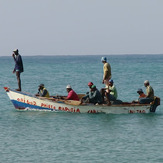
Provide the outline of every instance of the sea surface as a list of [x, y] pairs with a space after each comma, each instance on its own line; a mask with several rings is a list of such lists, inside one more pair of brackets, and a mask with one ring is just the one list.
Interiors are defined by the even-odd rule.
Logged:
[[[117, 115], [111, 114], [91, 114], [69, 113], [62, 113], [38, 111], [16, 111], [2, 87], [7, 86], [16, 90], [17, 82], [15, 74], [12, 73], [14, 66], [14, 62], [12, 57], [0, 57], [0, 66], [1, 64], [0, 78], [0, 163], [136, 163], [163, 163], [163, 107], [162, 103], [163, 95], [163, 55], [108, 55], [107, 57], [112, 69], [112, 78], [118, 90], [118, 98], [123, 101], [130, 101], [138, 99], [137, 89], [142, 88], [145, 93], [145, 88], [143, 84], [144, 80], [149, 80], [151, 85], [155, 91], [155, 95], [161, 97], [161, 104], [157, 109], [156, 113], [144, 114], [121, 114]], [[34, 94], [37, 93], [38, 85], [44, 83], [51, 95], [67, 95], [66, 89], [66, 85], [70, 84], [77, 93], [84, 93], [88, 91], [87, 82], [92, 81], [99, 89], [105, 86], [102, 84], [103, 66], [100, 55], [92, 56], [22, 56], [25, 71], [21, 74], [22, 86], [22, 91]]]

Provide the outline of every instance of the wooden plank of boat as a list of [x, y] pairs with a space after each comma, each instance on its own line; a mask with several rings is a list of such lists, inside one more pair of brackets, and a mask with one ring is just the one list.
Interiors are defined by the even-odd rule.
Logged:
[[83, 99], [81, 98], [85, 96], [85, 95], [86, 94], [77, 94], [79, 99]]
[[81, 104], [81, 101], [72, 100], [68, 100], [56, 99], [55, 96], [47, 97], [36, 96], [40, 99], [47, 100], [51, 100], [57, 102], [62, 102], [66, 104], [73, 105], [77, 106]]
[[66, 104], [73, 105], [77, 106], [81, 104], [81, 101], [69, 100], [65, 100], [64, 103]]

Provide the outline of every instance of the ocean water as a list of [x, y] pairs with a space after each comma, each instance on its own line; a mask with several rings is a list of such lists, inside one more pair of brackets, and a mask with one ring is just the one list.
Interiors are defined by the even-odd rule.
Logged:
[[[66, 113], [45, 112], [35, 111], [16, 111], [10, 101], [3, 89], [4, 85], [15, 89], [17, 88], [17, 82], [15, 74], [12, 74], [14, 63], [12, 57], [0, 57], [1, 70], [0, 73], [0, 144], [0, 162], [11, 163], [63, 163], [124, 163], [163, 163], [163, 157], [162, 153], [163, 149], [163, 108], [162, 104], [163, 94], [163, 55], [112, 55], [106, 56], [112, 68], [112, 76], [118, 91], [118, 98], [124, 101], [131, 101], [138, 98], [137, 89], [141, 88], [145, 91], [143, 84], [144, 80], [149, 80], [151, 85], [154, 89], [155, 95], [161, 97], [161, 105], [157, 108], [156, 113], [146, 114], [123, 114], [119, 115], [107, 114], [88, 114]], [[36, 56], [28, 57], [22, 55], [25, 71], [21, 74], [22, 84], [22, 90], [33, 94], [37, 93], [37, 88], [40, 83], [44, 83], [51, 95], [67, 95], [65, 87], [69, 83], [77, 93], [84, 93], [88, 91], [87, 82], [92, 81], [99, 89], [105, 86], [102, 84], [103, 66], [101, 62], [101, 56]]]

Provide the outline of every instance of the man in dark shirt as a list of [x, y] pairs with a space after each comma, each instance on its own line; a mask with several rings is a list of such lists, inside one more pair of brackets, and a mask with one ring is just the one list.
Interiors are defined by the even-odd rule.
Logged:
[[86, 102], [89, 101], [89, 103], [98, 104], [102, 104], [102, 97], [100, 93], [96, 87], [97, 86], [93, 85], [91, 87], [91, 91], [88, 93], [90, 94], [88, 94], [84, 97], [82, 98], [82, 102]]
[[14, 52], [12, 55], [13, 58], [15, 62], [15, 67], [13, 71], [13, 73], [16, 73], [16, 75], [18, 83], [18, 89], [15, 90], [20, 91], [21, 91], [21, 84], [20, 73], [24, 71], [22, 59], [20, 54], [19, 53], [18, 49], [16, 49], [12, 52]]

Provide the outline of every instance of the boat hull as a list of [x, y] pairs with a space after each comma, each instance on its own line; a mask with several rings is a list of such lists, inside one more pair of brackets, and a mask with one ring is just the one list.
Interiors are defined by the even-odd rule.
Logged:
[[83, 113], [96, 113], [115, 114], [119, 114], [138, 113], [150, 113], [151, 105], [149, 104], [144, 105], [136, 104], [131, 104], [113, 105], [109, 106], [103, 105], [95, 105], [91, 104], [83, 105], [75, 105], [67, 104], [61, 101], [57, 101], [46, 99], [41, 99], [38, 97], [31, 95], [27, 93], [19, 92], [15, 90], [13, 90], [7, 87], [4, 87], [5, 90], [10, 99], [14, 106], [17, 110], [25, 110], [44, 111], [49, 111], [64, 112]]

